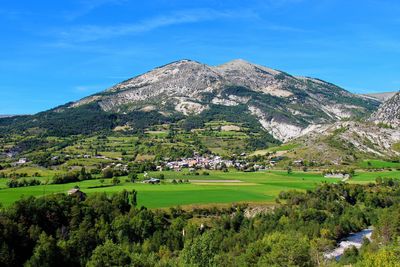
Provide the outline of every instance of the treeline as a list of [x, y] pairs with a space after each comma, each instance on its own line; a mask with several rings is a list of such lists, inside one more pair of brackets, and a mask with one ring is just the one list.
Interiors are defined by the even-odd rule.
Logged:
[[[167, 210], [151, 210], [137, 207], [137, 195], [135, 191], [130, 192], [126, 191], [112, 195], [100, 193], [90, 195], [83, 201], [77, 197], [60, 194], [37, 198], [31, 197], [23, 199], [0, 211], [0, 266], [184, 266], [335, 266], [339, 265], [368, 266], [399, 266], [400, 214], [400, 189], [399, 182], [377, 184], [359, 185], [343, 184], [322, 184], [315, 190], [304, 192], [292, 191], [281, 193], [275, 209], [252, 216], [248, 216], [246, 206], [233, 206], [228, 209], [206, 208], [187, 211], [177, 208]], [[338, 263], [326, 260], [323, 254], [335, 247], [336, 242], [350, 233], [359, 231], [371, 225], [375, 226], [373, 242], [366, 242], [361, 250], [354, 249], [348, 250]]]
[[15, 188], [19, 187], [34, 186], [41, 185], [41, 181], [36, 179], [11, 179], [5, 184], [10, 188]]
[[66, 173], [59, 173], [54, 175], [52, 182], [54, 184], [60, 184], [69, 183], [92, 179], [92, 177], [91, 173], [85, 171], [87, 170], [84, 167], [79, 170], [70, 171]]
[[174, 122], [182, 118], [173, 116], [165, 117], [154, 111], [150, 112], [133, 111], [122, 114], [103, 111], [97, 103], [92, 103], [73, 108], [69, 108], [70, 102], [65, 105], [60, 106], [51, 110], [43, 112], [30, 116], [21, 116], [9, 118], [4, 118], [0, 119], [0, 134], [11, 133], [22, 133], [28, 129], [32, 128], [39, 129], [43, 132], [42, 136], [56, 136], [63, 137], [81, 134], [91, 134], [94, 132], [109, 132], [117, 126], [129, 124], [132, 125], [133, 131], [142, 131], [148, 126], [170, 122]]
[[98, 168], [91, 169], [89, 173], [83, 166], [81, 169], [72, 170], [65, 173], [59, 173], [55, 174], [51, 182], [51, 183], [56, 184], [63, 184], [76, 182], [98, 178], [104, 178], [106, 179], [127, 176], [130, 180], [134, 182], [137, 178], [137, 174], [146, 172], [147, 171], [156, 171], [156, 165], [148, 160], [143, 162], [133, 162], [129, 163], [127, 169], [115, 166], [109, 166], [102, 169], [99, 165]]

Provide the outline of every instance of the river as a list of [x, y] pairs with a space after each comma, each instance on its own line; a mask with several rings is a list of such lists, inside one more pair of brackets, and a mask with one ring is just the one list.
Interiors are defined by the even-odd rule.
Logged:
[[343, 254], [345, 250], [351, 247], [351, 246], [355, 246], [358, 250], [361, 247], [363, 242], [364, 238], [367, 238], [371, 240], [371, 236], [373, 231], [372, 229], [365, 229], [359, 232], [350, 234], [350, 235], [343, 239], [339, 242], [338, 247], [333, 250], [326, 253], [324, 253], [324, 257], [328, 259], [330, 259], [334, 258], [338, 260]]

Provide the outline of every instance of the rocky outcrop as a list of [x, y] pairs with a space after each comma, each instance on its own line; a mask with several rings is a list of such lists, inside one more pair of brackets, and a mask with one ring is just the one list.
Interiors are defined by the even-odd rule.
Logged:
[[382, 123], [387, 124], [394, 127], [399, 127], [400, 125], [400, 92], [396, 94], [388, 100], [383, 103], [376, 112], [375, 112], [371, 115], [370, 120], [376, 123]]
[[393, 158], [399, 158], [400, 152], [397, 147], [400, 142], [400, 129], [384, 127], [370, 122], [362, 122], [342, 121], [329, 125], [322, 125], [305, 134], [294, 141], [300, 145], [294, 151], [288, 152], [287, 156], [295, 158], [302, 158], [308, 161], [328, 162], [340, 165], [346, 162], [350, 162], [358, 160], [361, 158], [369, 159], [370, 158], [380, 158], [384, 159]]

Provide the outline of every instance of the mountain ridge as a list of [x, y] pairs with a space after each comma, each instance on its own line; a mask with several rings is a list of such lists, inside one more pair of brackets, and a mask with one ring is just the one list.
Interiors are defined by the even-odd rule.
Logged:
[[369, 97], [370, 98], [375, 99], [383, 103], [384, 102], [388, 100], [396, 94], [398, 92], [382, 92], [378, 93], [375, 93], [361, 94], [361, 96]]
[[[293, 76], [284, 72], [252, 63], [241, 59], [233, 60], [217, 66], [211, 66], [192, 60], [185, 59], [172, 62], [127, 80], [103, 91], [73, 103], [70, 107], [77, 107], [91, 103], [98, 103], [103, 110], [109, 112], [128, 112], [133, 110], [150, 111], [157, 111], [161, 114], [181, 113], [185, 116], [192, 115], [198, 115], [215, 105], [228, 106], [246, 105], [248, 112], [255, 116], [262, 126], [276, 138], [285, 141], [307, 132], [316, 124], [331, 123], [339, 119], [348, 118], [360, 113], [368, 113], [378, 106], [377, 101], [364, 99], [330, 83], [314, 78]], [[273, 110], [265, 106], [272, 103]], [[321, 100], [326, 103], [326, 105], [321, 105]], [[314, 116], [313, 112], [321, 114]]]
[[[353, 94], [331, 83], [314, 78], [293, 76], [282, 71], [251, 63], [241, 59], [232, 61], [216, 66], [211, 66], [192, 60], [185, 59], [172, 62], [126, 80], [98, 93], [33, 116], [28, 116], [15, 120], [9, 119], [0, 124], [11, 125], [19, 122], [19, 129], [28, 129], [30, 126], [46, 130], [46, 126], [58, 131], [57, 127], [73, 129], [73, 116], [85, 116], [88, 132], [102, 129], [101, 120], [105, 121], [105, 129], [118, 126], [143, 127], [152, 123], [194, 119], [201, 123], [217, 118], [228, 121], [237, 120], [243, 123], [250, 123], [252, 129], [259, 128], [270, 133], [276, 140], [287, 141], [307, 133], [319, 125], [330, 124], [340, 120], [355, 117], [365, 117], [377, 109], [379, 101]], [[72, 133], [79, 133], [79, 129], [74, 129]], [[90, 127], [92, 122], [97, 127]], [[65, 124], [60, 126], [61, 120]], [[96, 118], [95, 122], [89, 121]]]

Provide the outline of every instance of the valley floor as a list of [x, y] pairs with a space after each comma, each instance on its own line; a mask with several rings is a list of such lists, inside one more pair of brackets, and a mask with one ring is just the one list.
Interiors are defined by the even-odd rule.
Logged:
[[[65, 193], [76, 185], [86, 194], [92, 194], [96, 192], [103, 192], [110, 193], [119, 192], [125, 189], [138, 191], [138, 204], [151, 208], [162, 208], [175, 206], [198, 205], [211, 205], [227, 203], [273, 203], [281, 191], [314, 189], [321, 182], [336, 183], [341, 179], [324, 178], [321, 173], [309, 172], [294, 172], [290, 174], [285, 171], [278, 170], [255, 172], [241, 172], [232, 170], [228, 172], [216, 171], [209, 171], [209, 176], [201, 172], [197, 175], [191, 174], [187, 171], [177, 172], [170, 171], [162, 172], [150, 172], [148, 176], [164, 174], [165, 178], [161, 183], [157, 185], [129, 182], [125, 176], [120, 178], [121, 183], [117, 185], [112, 185], [112, 179], [96, 179], [64, 184], [52, 184], [15, 188], [7, 188], [6, 183], [7, 179], [0, 179], [0, 203], [4, 206], [8, 206], [24, 196], [34, 196], [41, 197], [56, 193]], [[363, 184], [365, 183], [374, 182], [377, 177], [400, 178], [400, 171], [385, 171], [377, 172], [357, 171], [355, 176], [346, 182]], [[189, 180], [189, 183], [171, 183], [175, 180]], [[52, 177], [41, 177], [41, 181]]]

